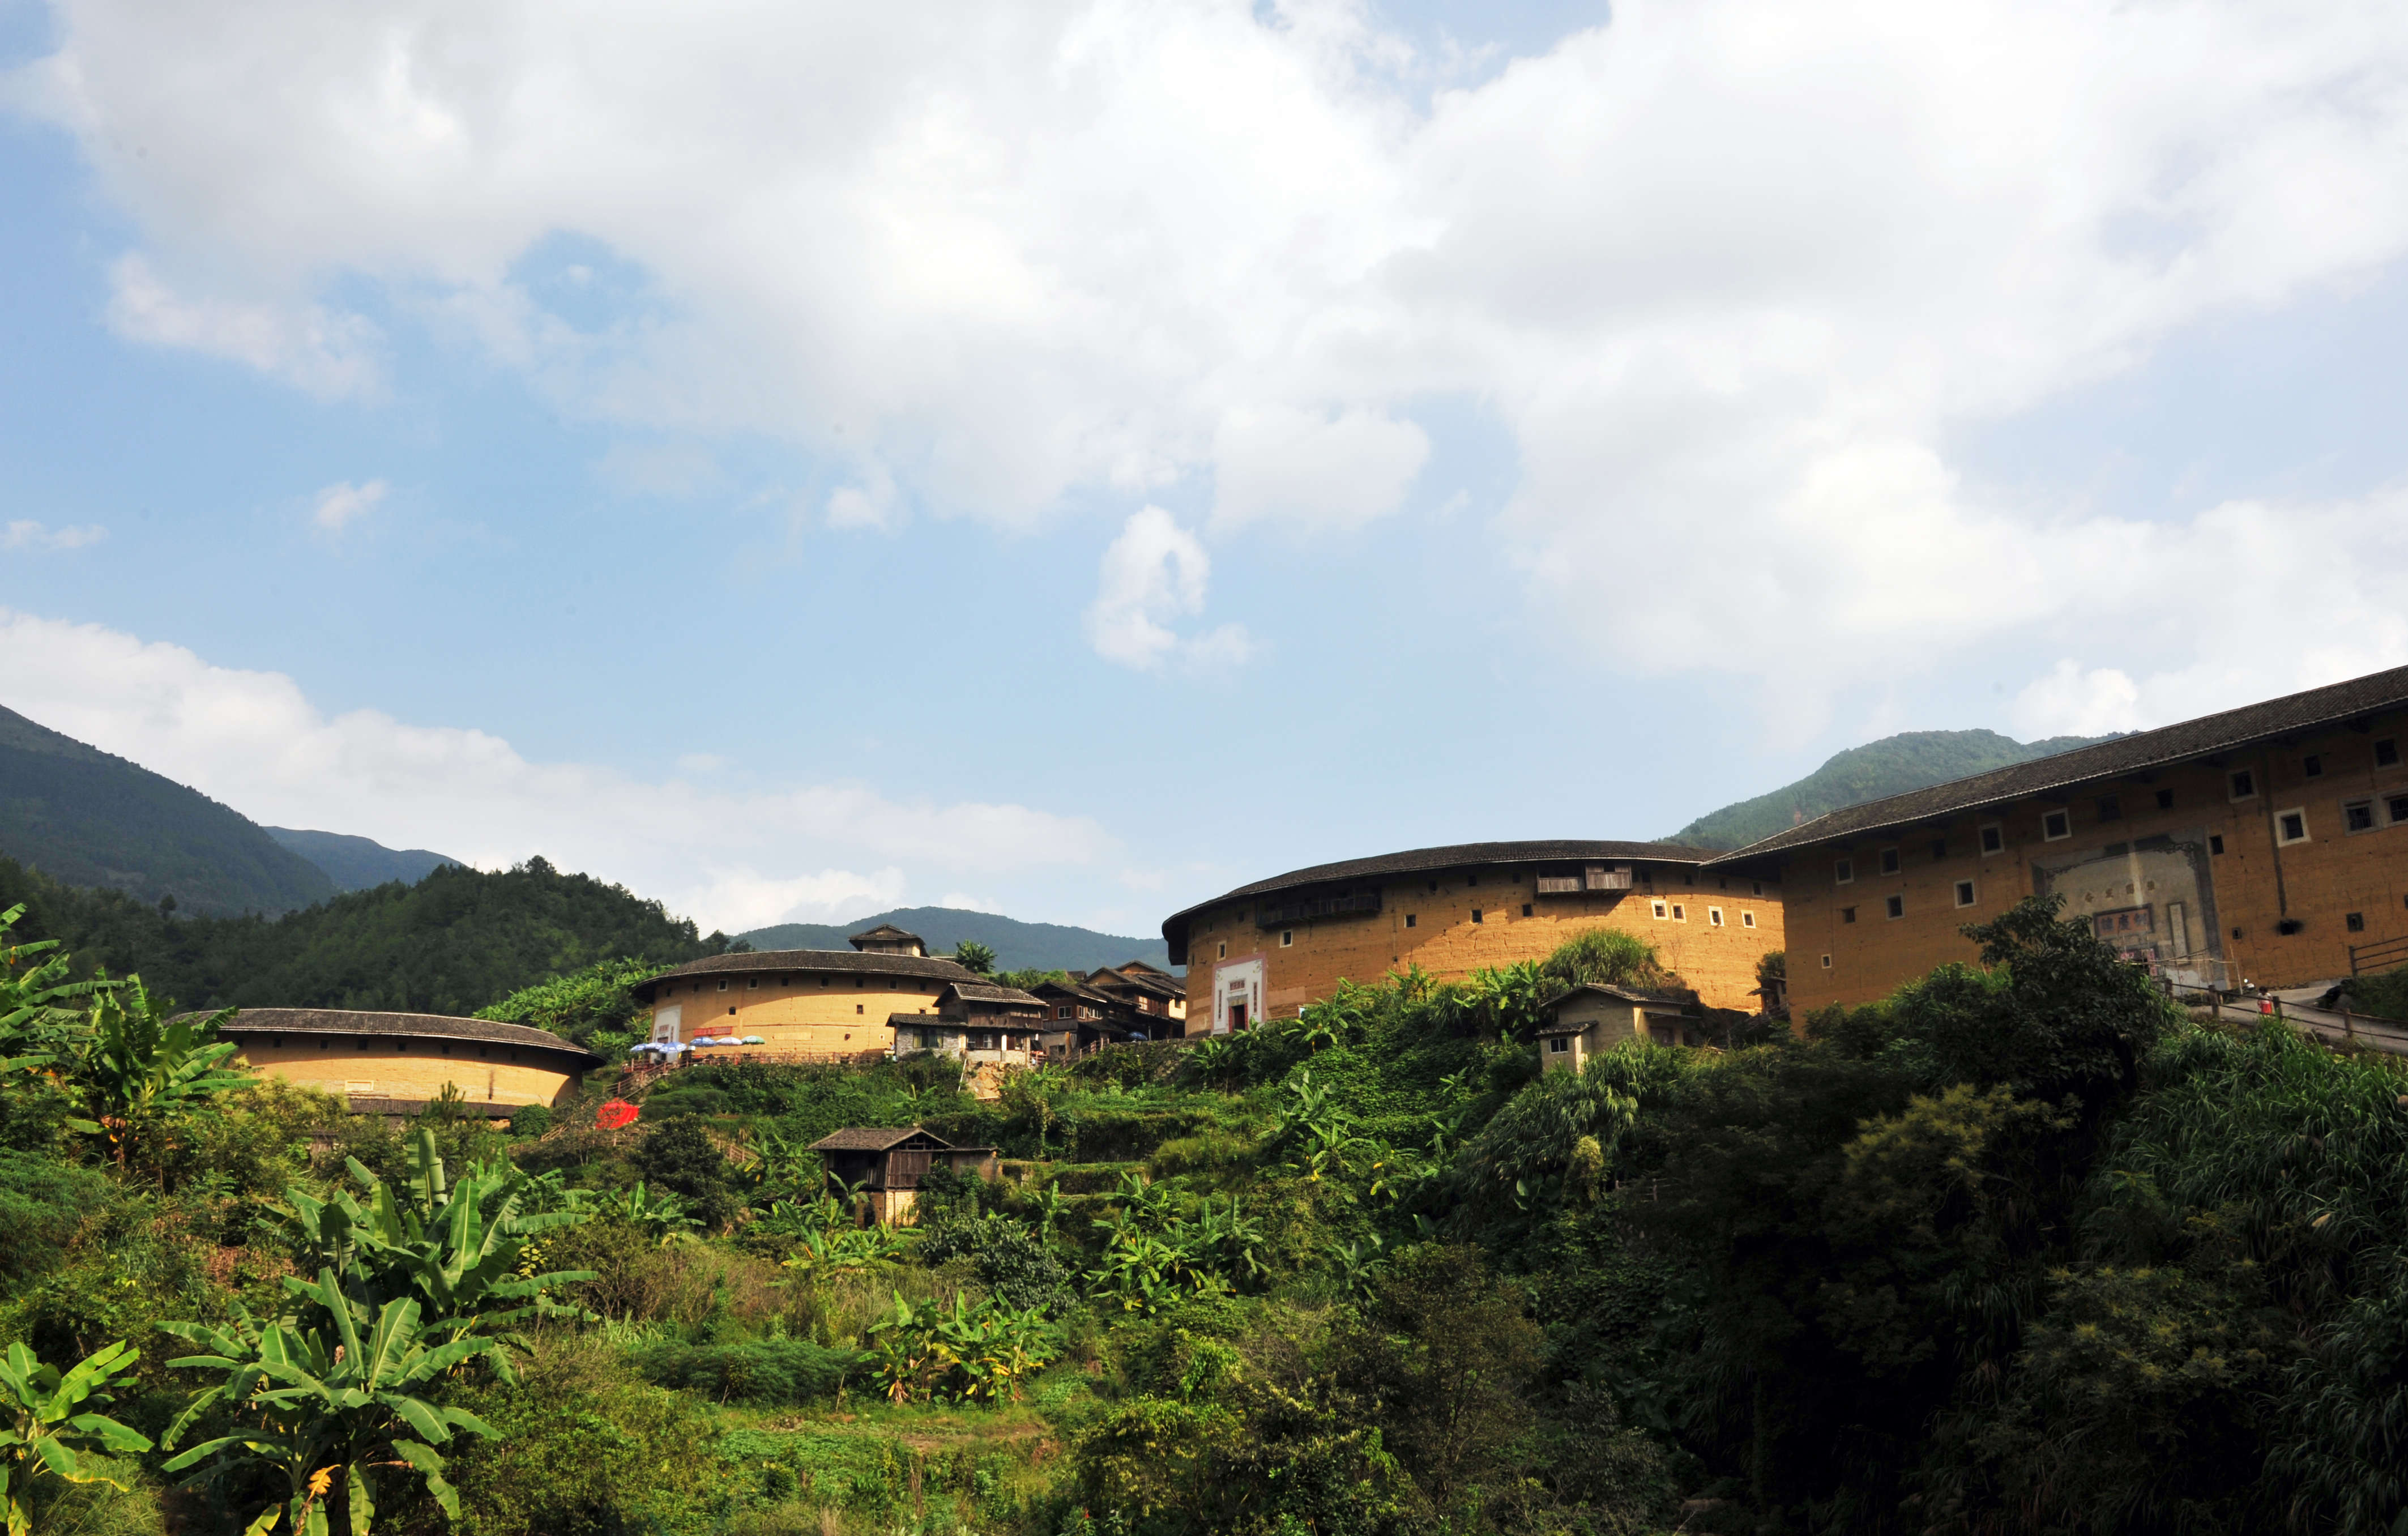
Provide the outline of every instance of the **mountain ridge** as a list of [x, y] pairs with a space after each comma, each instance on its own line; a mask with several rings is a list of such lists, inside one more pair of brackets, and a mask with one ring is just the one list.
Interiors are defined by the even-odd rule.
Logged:
[[1779, 789], [1723, 807], [1691, 822], [1667, 840], [1720, 850], [1737, 849], [1836, 810], [2115, 739], [2117, 733], [2098, 737], [2058, 736], [2025, 743], [1988, 729], [1903, 732], [1836, 753], [1813, 773]]
[[1167, 943], [1158, 935], [1151, 939], [1111, 935], [1073, 926], [1025, 922], [999, 914], [939, 907], [917, 907], [875, 913], [852, 923], [836, 925], [777, 924], [736, 936], [757, 949], [849, 949], [849, 936], [885, 922], [922, 936], [931, 955], [948, 954], [964, 940], [984, 943], [996, 951], [999, 969], [1093, 969], [1138, 959], [1169, 971]]

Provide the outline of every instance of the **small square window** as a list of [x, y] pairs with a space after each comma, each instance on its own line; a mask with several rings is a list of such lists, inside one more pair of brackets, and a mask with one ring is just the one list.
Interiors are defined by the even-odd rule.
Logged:
[[1997, 824], [1987, 824], [1980, 828], [1980, 848], [1984, 856], [1993, 855], [2003, 852], [2003, 827]]
[[1725, 926], [1724, 912], [1720, 907], [1710, 907], [1708, 914], [1710, 926], [1718, 927]]
[[2275, 822], [2277, 846], [2286, 846], [2309, 840], [2309, 833], [2303, 807], [2276, 812]]
[[2375, 766], [2379, 768], [2396, 767], [2401, 762], [2397, 740], [2393, 739], [2385, 739], [2373, 742], [2373, 758]]
[[1672, 921], [1676, 923], [1686, 923], [1689, 919], [1689, 909], [1681, 902], [1675, 901], [1672, 905]]
[[2211, 835], [2209, 840], [2210, 845], [2211, 855], [2220, 855], [2224, 854], [2224, 840], [2221, 835]]
[[2257, 792], [2254, 782], [2254, 775], [2251, 770], [2244, 769], [2231, 771], [2228, 776], [2229, 797], [2235, 801], [2254, 797]]
[[2071, 837], [2070, 812], [2062, 810], [2046, 811], [2042, 818], [2042, 828], [2044, 840], [2062, 840]]
[[729, 989], [730, 984], [728, 981], [724, 980], [720, 980], [717, 984], [717, 990], [724, 992]]
[[1854, 879], [1853, 863], [1852, 859], [1842, 858], [1836, 861], [1834, 868], [1835, 883], [1842, 884], [1852, 883]]
[[757, 989], [761, 983], [757, 977], [748, 981], [748, 989]]
[[1752, 882], [1752, 895], [1760, 897], [1764, 895], [1762, 882]]
[[1549, 1039], [1547, 1047], [1550, 1054], [1563, 1054], [1569, 1050], [1569, 1040], [1565, 1037], [1556, 1036]]
[[2385, 803], [2388, 825], [2398, 825], [2408, 822], [2408, 795], [2396, 795], [2386, 797]]
[[1741, 915], [1741, 924], [1743, 928], [1753, 929], [1756, 926], [1756, 916], [1753, 912], [1743, 911]]
[[1827, 953], [1820, 956], [1821, 969], [1832, 969], [1832, 956]]
[[2159, 789], [2155, 792], [2156, 807], [2161, 811], [2172, 809], [2174, 797], [2172, 789]]
[[1889, 875], [1899, 873], [1900, 868], [1900, 851], [1894, 847], [1882, 850], [1880, 854], [1880, 867], [1882, 875]]
[[1479, 878], [1476, 872], [1468, 876], [1467, 881], [1468, 887], [1476, 887], [1479, 883]]
[[2320, 754], [2309, 754], [2302, 759], [2303, 776], [2310, 779], [2321, 777], [2323, 773], [2323, 766]]
[[1893, 920], [1903, 916], [1903, 900], [1901, 896], [1891, 896], [1886, 898], [1886, 915]]
[[2345, 832], [2353, 834], [2373, 830], [2377, 825], [2374, 804], [2370, 800], [2344, 802], [2343, 808]]
[[1522, 906], [1521, 915], [1526, 918], [1534, 915], [1534, 908], [1532, 904], [1526, 903]]
[[2120, 797], [2115, 796], [2100, 797], [2097, 801], [2097, 819], [2100, 821], [2109, 821], [2121, 819]]
[[1293, 940], [1293, 930], [1282, 930], [1281, 942], [1282, 947], [1292, 947]]
[[856, 1013], [859, 1014], [866, 1012], [865, 1005], [856, 1002]]
[[1960, 908], [1968, 908], [1976, 904], [1976, 893], [1975, 883], [1971, 881], [1960, 881], [1955, 883], [1956, 905]]
[[1855, 924], [1857, 920], [1856, 910], [1854, 906], [1850, 906], [1841, 909], [1841, 917], [1843, 924]]
[[1482, 924], [1485, 921], [1483, 909], [1473, 908], [1470, 913], [1470, 921], [1475, 924]]
[[1407, 913], [1404, 919], [1404, 926], [1409, 929], [1417, 927], [1417, 913]]
[[1945, 838], [1937, 838], [1929, 840], [1929, 851], [1931, 859], [1935, 862], [1943, 861], [1947, 856], [1947, 843]]
[[2353, 912], [2345, 914], [2345, 926], [2347, 931], [2355, 933], [2365, 931], [2364, 913]]

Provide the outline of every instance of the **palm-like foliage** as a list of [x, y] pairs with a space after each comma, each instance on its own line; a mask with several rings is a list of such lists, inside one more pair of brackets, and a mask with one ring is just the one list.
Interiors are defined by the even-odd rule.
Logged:
[[0, 1071], [51, 1067], [68, 1054], [93, 999], [119, 984], [104, 978], [75, 983], [70, 977], [69, 959], [56, 940], [15, 941], [10, 933], [26, 910], [22, 903], [0, 912]]
[[71, 1129], [106, 1138], [112, 1160], [124, 1171], [138, 1156], [157, 1152], [159, 1140], [176, 1119], [204, 1110], [216, 1096], [251, 1081], [246, 1073], [225, 1067], [237, 1046], [215, 1038], [217, 1027], [235, 1015], [231, 1008], [205, 1019], [170, 1017], [164, 1002], [150, 996], [137, 975], [92, 995], [86, 1033], [78, 1043], [72, 1072], [87, 1115], [69, 1122]]
[[[480, 1357], [503, 1360], [504, 1344], [446, 1318], [430, 1328], [416, 1299], [389, 1300], [369, 1321], [329, 1267], [304, 1291], [332, 1322], [330, 1327], [302, 1328], [283, 1320], [261, 1321], [243, 1311], [224, 1328], [186, 1322], [162, 1325], [205, 1352], [169, 1361], [175, 1367], [223, 1371], [225, 1380], [197, 1395], [169, 1428], [165, 1443], [172, 1448], [193, 1424], [222, 1403], [233, 1408], [239, 1428], [193, 1446], [166, 1462], [165, 1471], [263, 1460], [282, 1474], [288, 1490], [286, 1501], [261, 1512], [250, 1531], [273, 1531], [280, 1515], [294, 1536], [326, 1536], [334, 1496], [341, 1493], [354, 1536], [366, 1536], [375, 1512], [371, 1470], [404, 1469], [417, 1472], [447, 1514], [458, 1516], [457, 1495], [443, 1476], [442, 1446], [460, 1429], [491, 1436], [492, 1428], [467, 1411], [437, 1403], [429, 1396], [442, 1375]], [[428, 1342], [441, 1332], [454, 1335], [443, 1343]]]
[[1018, 1395], [1021, 1383], [1060, 1354], [1060, 1336], [1039, 1309], [1015, 1309], [987, 1298], [973, 1305], [957, 1292], [949, 1307], [929, 1303], [915, 1304], [897, 1295], [893, 1313], [867, 1330], [888, 1397], [897, 1403], [943, 1395], [961, 1400], [992, 1401]]
[[289, 1498], [261, 1514], [251, 1530], [264, 1533], [286, 1518], [294, 1536], [323, 1536], [338, 1494], [353, 1532], [366, 1536], [375, 1506], [369, 1471], [399, 1467], [416, 1471], [447, 1512], [457, 1514], [439, 1450], [458, 1428], [489, 1435], [481, 1420], [431, 1401], [428, 1392], [443, 1374], [480, 1360], [503, 1381], [515, 1381], [508, 1325], [536, 1315], [581, 1315], [549, 1299], [552, 1289], [592, 1275], [587, 1271], [521, 1274], [523, 1252], [537, 1234], [587, 1219], [584, 1211], [523, 1212], [536, 1182], [506, 1163], [480, 1164], [452, 1184], [430, 1131], [420, 1131], [413, 1177], [399, 1190], [351, 1162], [366, 1199], [342, 1191], [323, 1201], [295, 1188], [280, 1210], [294, 1246], [318, 1264], [316, 1281], [284, 1280], [291, 1308], [274, 1319], [242, 1312], [225, 1328], [183, 1321], [162, 1326], [205, 1351], [169, 1362], [174, 1367], [222, 1371], [224, 1379], [195, 1396], [165, 1438], [171, 1448], [204, 1414], [227, 1411], [239, 1426], [172, 1458], [170, 1471], [206, 1464], [212, 1474], [242, 1461], [266, 1461], [285, 1477]]
[[0, 1368], [0, 1511], [5, 1511], [7, 1536], [29, 1536], [34, 1528], [23, 1492], [35, 1477], [45, 1472], [70, 1483], [104, 1482], [122, 1490], [130, 1486], [120, 1479], [108, 1455], [150, 1451], [152, 1443], [139, 1432], [86, 1406], [109, 1402], [108, 1387], [135, 1363], [138, 1354], [121, 1341], [95, 1353], [64, 1372], [41, 1362], [24, 1344], [11, 1344]]

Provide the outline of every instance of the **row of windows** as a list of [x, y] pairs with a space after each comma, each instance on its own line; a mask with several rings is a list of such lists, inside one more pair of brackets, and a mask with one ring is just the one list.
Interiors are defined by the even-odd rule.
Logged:
[[[1977, 881], [1969, 879], [1956, 882], [1953, 890], [1955, 906], [1960, 910], [1979, 905]], [[1900, 919], [1906, 913], [1903, 895], [1892, 895], [1885, 898], [1885, 916], [1890, 919]], [[1844, 925], [1857, 922], [1857, 909], [1853, 906], [1841, 908], [1841, 920]]]

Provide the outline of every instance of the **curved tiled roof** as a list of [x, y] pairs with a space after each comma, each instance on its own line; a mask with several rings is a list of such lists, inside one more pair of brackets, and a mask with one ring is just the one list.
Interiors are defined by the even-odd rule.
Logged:
[[220, 1028], [222, 1035], [285, 1033], [419, 1038], [500, 1044], [556, 1052], [583, 1058], [588, 1067], [601, 1065], [601, 1057], [559, 1036], [533, 1026], [469, 1018], [406, 1012], [322, 1009], [245, 1008]]
[[1738, 850], [1713, 856], [1711, 863], [1723, 866], [1842, 838], [1923, 822], [2084, 783], [2166, 768], [2303, 731], [2339, 725], [2381, 711], [2408, 706], [2408, 666], [1996, 769], [1836, 811]]
[[772, 972], [842, 972], [920, 977], [947, 982], [979, 983], [982, 978], [949, 959], [868, 952], [817, 950], [780, 950], [714, 955], [699, 959], [655, 976], [633, 990], [647, 999], [657, 983], [695, 976]]
[[1174, 964], [1184, 954], [1186, 926], [1195, 914], [1226, 902], [1312, 885], [1458, 868], [1521, 864], [1559, 864], [1600, 860], [1701, 864], [1715, 856], [1714, 851], [1670, 843], [1562, 840], [1551, 840], [1487, 842], [1432, 847], [1304, 868], [1234, 889], [1210, 900], [1195, 904], [1165, 920], [1161, 929], [1171, 949]]

